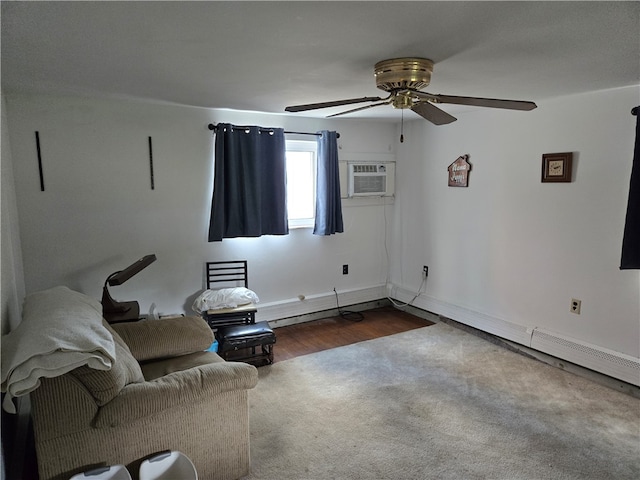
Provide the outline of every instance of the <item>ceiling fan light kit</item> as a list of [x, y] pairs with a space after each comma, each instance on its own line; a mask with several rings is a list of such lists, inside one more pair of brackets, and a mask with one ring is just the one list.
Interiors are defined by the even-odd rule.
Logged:
[[442, 125], [456, 121], [455, 117], [435, 106], [434, 104], [453, 104], [527, 111], [536, 108], [536, 104], [530, 101], [508, 100], [474, 97], [468, 97], [433, 94], [421, 91], [430, 84], [434, 63], [431, 59], [417, 57], [403, 57], [380, 61], [374, 65], [374, 74], [377, 88], [389, 93], [389, 97], [365, 97], [309, 104], [289, 106], [284, 109], [288, 112], [297, 112], [369, 102], [378, 102], [329, 115], [331, 117], [348, 114], [383, 105], [390, 105], [398, 109], [410, 109], [418, 115], [436, 125]]

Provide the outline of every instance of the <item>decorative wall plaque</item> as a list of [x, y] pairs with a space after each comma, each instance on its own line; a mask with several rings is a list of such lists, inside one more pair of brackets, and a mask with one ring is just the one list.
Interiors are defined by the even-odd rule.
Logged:
[[468, 161], [469, 155], [465, 154], [457, 158], [453, 163], [448, 166], [448, 186], [453, 187], [468, 187], [468, 175], [472, 165]]

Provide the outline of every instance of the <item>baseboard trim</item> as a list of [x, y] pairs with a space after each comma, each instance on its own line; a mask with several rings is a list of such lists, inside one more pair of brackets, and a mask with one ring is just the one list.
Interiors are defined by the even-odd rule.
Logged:
[[[522, 346], [551, 356], [622, 381], [631, 385], [640, 386], [640, 359], [558, 334], [533, 327], [521, 326], [508, 321], [439, 300], [422, 293], [412, 302], [412, 306], [450, 319]], [[409, 302], [414, 298], [415, 293], [394, 285], [392, 289], [394, 297], [400, 301]]]
[[558, 357], [565, 359], [573, 363], [608, 375], [615, 378], [640, 386], [640, 359], [636, 359], [630, 356], [559, 334], [558, 333], [536, 328], [532, 332], [530, 348]]
[[[389, 304], [387, 297], [387, 291], [391, 292], [395, 301], [406, 304], [405, 309], [416, 309], [430, 314], [422, 317], [431, 320], [439, 315], [520, 346], [607, 376], [635, 386], [640, 386], [640, 360], [627, 355], [534, 327], [523, 326], [489, 315], [433, 298], [425, 294], [419, 295], [397, 286], [375, 285], [373, 286], [340, 291], [336, 293], [332, 291], [309, 296], [301, 299], [297, 298], [263, 304], [260, 304], [256, 316], [257, 321], [268, 321], [273, 328], [339, 315], [339, 308], [348, 307], [353, 311], [361, 311]], [[555, 366], [562, 366], [562, 361], [554, 361]]]
[[[502, 347], [517, 353], [542, 362], [559, 369], [563, 370], [590, 380], [611, 389], [616, 390], [636, 398], [640, 398], [640, 387], [599, 372], [556, 357], [511, 341], [495, 336], [445, 317], [439, 315], [439, 321], [448, 324], [484, 339]], [[414, 307], [413, 311], [420, 311]]]
[[349, 305], [347, 310], [341, 308], [340, 310], [336, 308], [332, 309], [295, 316], [282, 319], [272, 320], [268, 322], [271, 327], [274, 328], [282, 327], [333, 317], [339, 316], [346, 311], [351, 312], [362, 312], [373, 309], [391, 305], [391, 302], [387, 299], [379, 299], [370, 302], [366, 302], [353, 305]]
[[[268, 321], [272, 327], [277, 327], [339, 314], [337, 309], [349, 306], [352, 311], [358, 306], [363, 310], [376, 307], [376, 303], [386, 298], [386, 292], [384, 284], [372, 286], [345, 290], [338, 290], [337, 294], [333, 291], [307, 296], [302, 299], [296, 298], [275, 302], [259, 304], [256, 316], [256, 321]], [[370, 302], [375, 302], [368, 306]]]

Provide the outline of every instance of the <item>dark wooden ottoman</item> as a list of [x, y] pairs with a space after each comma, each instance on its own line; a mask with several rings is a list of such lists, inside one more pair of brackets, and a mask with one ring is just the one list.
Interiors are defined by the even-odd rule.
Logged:
[[218, 342], [218, 354], [224, 359], [228, 361], [240, 361], [252, 364], [257, 366], [273, 364], [273, 346], [276, 342], [276, 337], [273, 331], [267, 322], [257, 322], [259, 323], [227, 326], [218, 328], [215, 335]]

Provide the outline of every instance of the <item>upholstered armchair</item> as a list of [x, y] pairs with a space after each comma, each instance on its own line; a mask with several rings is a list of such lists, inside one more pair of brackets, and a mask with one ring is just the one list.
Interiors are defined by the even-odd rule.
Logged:
[[[74, 474], [102, 465], [124, 464], [136, 479], [140, 462], [153, 454], [166, 450], [180, 451], [193, 461], [200, 479], [237, 479], [249, 472], [249, 439], [248, 390], [257, 384], [257, 368], [244, 363], [226, 362], [213, 352], [205, 351], [213, 342], [212, 332], [204, 321], [197, 317], [177, 317], [172, 319], [148, 320], [110, 325], [100, 319], [100, 325], [113, 340], [115, 358], [110, 369], [100, 370], [84, 365], [58, 376], [40, 379], [40, 385], [31, 392], [33, 423], [40, 480], [67, 479]], [[25, 313], [34, 314], [27, 306], [29, 297], [25, 306]]]

